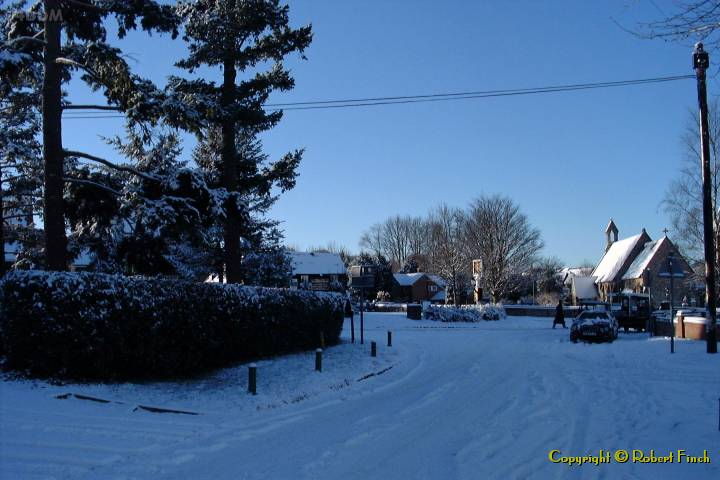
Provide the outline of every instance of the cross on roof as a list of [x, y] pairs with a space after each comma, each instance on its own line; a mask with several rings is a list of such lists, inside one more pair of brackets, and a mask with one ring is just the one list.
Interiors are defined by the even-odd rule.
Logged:
[[667, 235], [668, 234], [670, 230], [669, 230], [666, 228], [664, 229], [663, 230], [664, 233], [666, 237]]

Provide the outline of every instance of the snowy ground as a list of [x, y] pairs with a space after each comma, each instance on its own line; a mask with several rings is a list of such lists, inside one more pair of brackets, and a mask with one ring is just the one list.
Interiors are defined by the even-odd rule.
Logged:
[[[314, 372], [312, 352], [259, 362], [258, 396], [246, 395], [246, 367], [227, 369], [205, 379], [180, 383], [101, 385], [50, 385], [43, 382], [2, 381], [0, 399], [0, 478], [181, 478], [274, 479], [628, 478], [720, 478], [720, 433], [718, 429], [718, 398], [720, 394], [720, 356], [707, 356], [702, 342], [678, 341], [671, 357], [667, 339], [648, 340], [644, 334], [627, 334], [612, 344], [590, 345], [569, 343], [567, 330], [550, 330], [551, 319], [513, 317], [496, 322], [453, 325], [405, 320], [404, 314], [371, 313], [366, 316], [366, 346], [344, 344], [327, 350], [323, 374]], [[548, 451], [558, 448], [565, 455], [597, 454], [598, 450], [640, 449], [662, 455], [681, 449], [700, 455], [707, 448], [712, 464], [620, 464], [574, 467], [549, 462]], [[139, 404], [195, 411], [202, 415], [159, 414], [133, 410]], [[69, 392], [96, 396], [123, 403], [104, 404], [73, 398], [62, 400], [53, 397]], [[370, 339], [379, 341], [378, 359], [369, 357]], [[394, 331], [394, 347], [384, 347], [386, 329]], [[366, 374], [384, 372], [359, 381]]]

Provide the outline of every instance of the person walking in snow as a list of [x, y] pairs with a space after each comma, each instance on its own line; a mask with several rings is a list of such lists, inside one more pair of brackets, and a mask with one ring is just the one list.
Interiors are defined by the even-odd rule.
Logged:
[[567, 328], [565, 323], [564, 312], [563, 308], [562, 299], [559, 299], [558, 304], [556, 307], [556, 310], [552, 328], [554, 329], [557, 325], [561, 325], [565, 328]]

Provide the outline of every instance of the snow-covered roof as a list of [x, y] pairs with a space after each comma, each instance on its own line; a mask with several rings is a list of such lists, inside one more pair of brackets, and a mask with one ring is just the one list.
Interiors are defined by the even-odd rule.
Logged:
[[440, 287], [444, 288], [447, 286], [447, 282], [441, 277], [439, 275], [433, 274], [427, 274], [428, 278], [433, 282]]
[[596, 299], [598, 296], [597, 287], [596, 289], [595, 281], [593, 277], [581, 276], [577, 276], [572, 278], [574, 294], [577, 299]]
[[628, 238], [614, 242], [605, 254], [591, 275], [595, 278], [596, 283], [609, 282], [613, 281], [620, 271], [623, 265], [627, 260], [633, 249], [643, 236], [643, 234], [639, 234]]
[[335, 275], [346, 274], [347, 270], [340, 256], [334, 253], [320, 252], [309, 253], [307, 252], [287, 252], [291, 260], [293, 275]]
[[646, 243], [643, 249], [638, 255], [621, 279], [626, 280], [640, 278], [657, 252], [665, 241], [669, 241], [668, 237], [664, 237], [659, 240]]
[[439, 290], [429, 299], [432, 301], [445, 301], [446, 299], [446, 294], [444, 290]]
[[414, 285], [417, 281], [425, 275], [425, 274], [421, 272], [415, 273], [397, 273], [393, 274], [395, 281], [401, 286], [410, 286]]

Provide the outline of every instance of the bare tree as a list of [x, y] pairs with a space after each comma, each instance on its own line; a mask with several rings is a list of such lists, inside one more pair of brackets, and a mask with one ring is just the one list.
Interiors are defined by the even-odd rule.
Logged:
[[[704, 259], [704, 246], [702, 196], [702, 173], [700, 167], [699, 123], [697, 117], [690, 112], [682, 141], [686, 153], [677, 176], [671, 181], [661, 205], [670, 218], [674, 240], [685, 256], [697, 263], [702, 264]], [[716, 141], [720, 136], [720, 113], [718, 103], [714, 102], [709, 105], [708, 118], [710, 141], [710, 157], [714, 231], [717, 232], [720, 225], [720, 213], [718, 209], [717, 198], [720, 191], [720, 164], [717, 159], [720, 149]], [[716, 252], [720, 253], [720, 239], [716, 238]], [[716, 272], [720, 264], [716, 256]]]
[[720, 0], [685, 0], [673, 2], [671, 10], [662, 10], [658, 8], [663, 18], [640, 24], [636, 30], [629, 30], [634, 34], [643, 38], [657, 38], [669, 41], [679, 41], [688, 40], [705, 42], [706, 49], [717, 49], [720, 45], [720, 38], [718, 34], [720, 27]]
[[368, 230], [363, 233], [360, 239], [360, 244], [361, 248], [366, 249], [376, 256], [380, 256], [385, 254], [384, 248], [382, 224], [376, 223], [371, 226]]
[[483, 283], [495, 302], [499, 301], [510, 286], [511, 280], [514, 276], [528, 269], [531, 263], [543, 246], [539, 230], [531, 226], [526, 216], [510, 198], [500, 195], [482, 196], [472, 202], [465, 216], [464, 227], [464, 239], [468, 256], [474, 259], [483, 259]]
[[466, 278], [469, 265], [464, 246], [463, 237], [464, 217], [462, 211], [455, 208], [451, 208], [446, 205], [442, 205], [431, 212], [427, 223], [430, 234], [429, 262], [431, 271], [441, 276], [450, 286], [452, 293], [452, 303], [457, 306], [457, 298], [462, 284], [462, 280]]
[[390, 260], [396, 270], [402, 267], [409, 257], [417, 255], [427, 255], [427, 240], [428, 236], [426, 222], [422, 218], [416, 217], [395, 215], [380, 223], [372, 225], [361, 237], [360, 246], [370, 251], [377, 256], [382, 256]]

